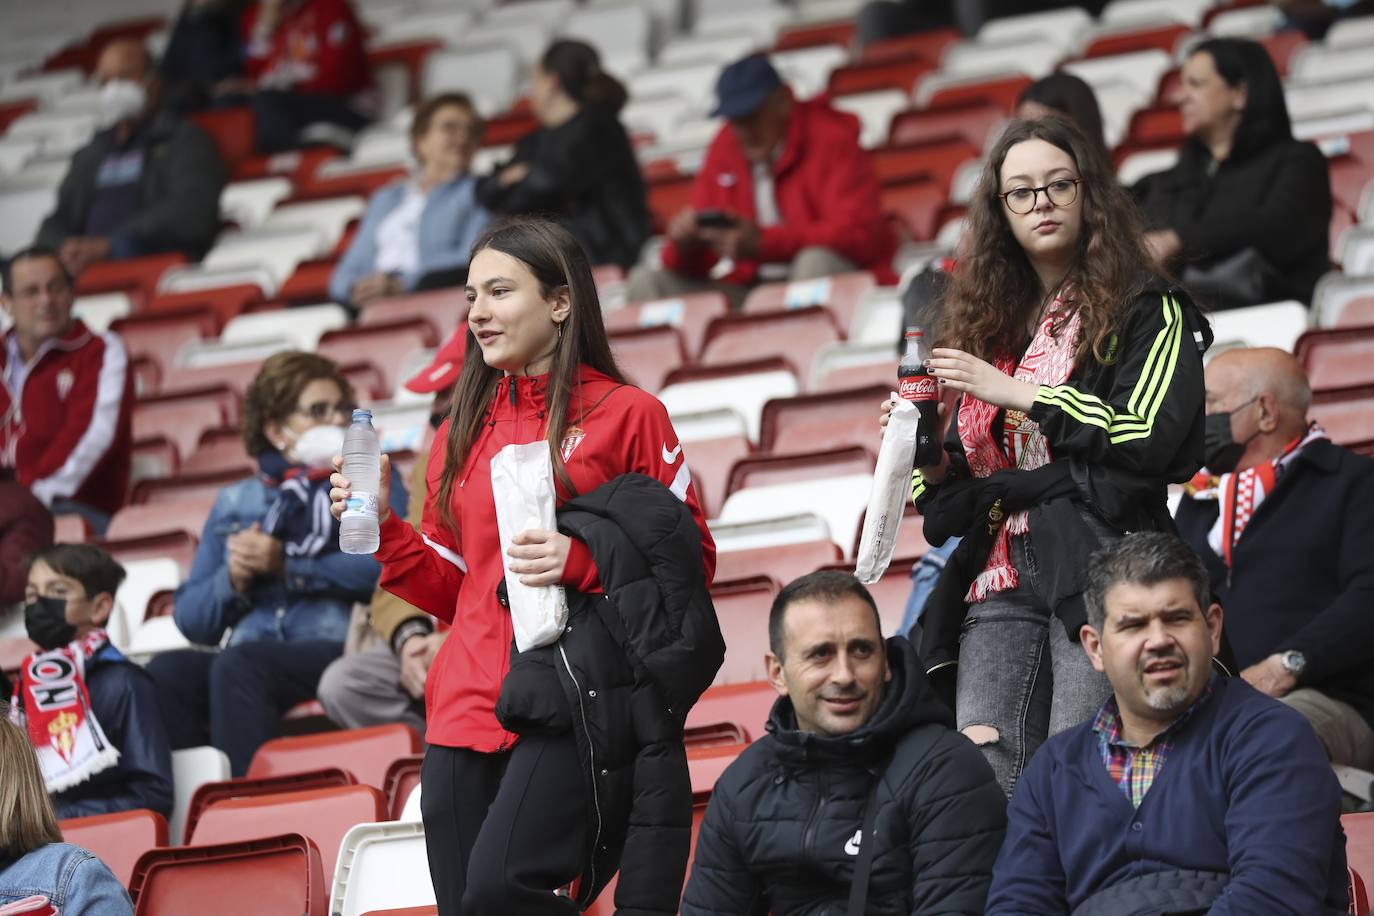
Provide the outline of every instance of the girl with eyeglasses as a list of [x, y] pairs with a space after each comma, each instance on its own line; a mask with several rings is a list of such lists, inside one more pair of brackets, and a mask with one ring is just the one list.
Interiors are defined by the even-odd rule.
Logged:
[[981, 747], [1008, 796], [1026, 762], [1048, 736], [1093, 716], [1111, 691], [1103, 673], [1093, 670], [1077, 642], [1086, 617], [1082, 597], [1082, 558], [1128, 530], [1171, 528], [1165, 497], [1167, 483], [1186, 481], [1203, 462], [1203, 351], [1212, 338], [1207, 323], [1184, 292], [1150, 271], [1136, 213], [1101, 146], [1062, 116], [1012, 122], [992, 148], [972, 201], [930, 368], [953, 401], [941, 463], [913, 471], [913, 494], [931, 544], [962, 536], [925, 608], [921, 655], [936, 682], [953, 687], [959, 728]]
[[[329, 516], [328, 479], [332, 457], [339, 453], [353, 406], [352, 387], [335, 362], [315, 354], [290, 351], [268, 357], [245, 393], [241, 434], [247, 454], [256, 461], [257, 473], [221, 488], [207, 518], [189, 574], [174, 596], [174, 619], [180, 632], [202, 648], [161, 653], [146, 668], [155, 679], [163, 719], [173, 750], [211, 743], [228, 754], [234, 776], [244, 775], [258, 746], [277, 734], [280, 717], [296, 704], [313, 699], [324, 668], [342, 654], [353, 602], [368, 602], [381, 570], [373, 557], [344, 554], [338, 548], [338, 524]], [[403, 514], [406, 498], [400, 475], [393, 473], [392, 502]]]

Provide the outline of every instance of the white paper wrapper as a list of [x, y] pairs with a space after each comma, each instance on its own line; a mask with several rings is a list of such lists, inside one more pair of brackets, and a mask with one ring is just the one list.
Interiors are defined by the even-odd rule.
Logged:
[[506, 446], [491, 460], [490, 473], [507, 591], [517, 650], [522, 652], [555, 642], [563, 632], [568, 616], [565, 592], [562, 586], [529, 587], [521, 584], [519, 575], [511, 571], [508, 550], [515, 535], [526, 529], [556, 530], [554, 481], [548, 443], [541, 441]]
[[864, 584], [874, 583], [882, 577], [891, 560], [910, 487], [918, 424], [920, 414], [915, 405], [893, 392], [890, 398], [896, 403], [884, 432], [857, 554], [855, 575]]

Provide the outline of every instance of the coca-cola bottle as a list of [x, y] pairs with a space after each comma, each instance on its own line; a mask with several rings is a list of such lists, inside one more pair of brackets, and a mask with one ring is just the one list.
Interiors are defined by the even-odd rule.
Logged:
[[918, 467], [939, 465], [941, 460], [938, 413], [939, 397], [937, 381], [924, 363], [930, 356], [930, 348], [921, 327], [907, 327], [905, 334], [905, 350], [898, 369], [899, 395], [913, 403], [920, 412], [914, 463]]

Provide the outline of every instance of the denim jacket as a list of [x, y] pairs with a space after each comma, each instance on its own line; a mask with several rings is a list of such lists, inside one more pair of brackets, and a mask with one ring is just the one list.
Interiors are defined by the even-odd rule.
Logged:
[[[174, 621], [191, 642], [209, 646], [219, 645], [226, 631], [232, 628], [227, 645], [270, 639], [282, 641], [317, 640], [344, 642], [353, 603], [369, 601], [380, 573], [380, 565], [371, 556], [346, 554], [333, 550], [314, 557], [286, 557], [284, 577], [275, 581], [260, 577], [245, 595], [235, 591], [229, 581], [227, 543], [231, 534], [263, 521], [280, 492], [254, 476], [222, 489], [205, 525], [188, 579], [175, 591]], [[399, 516], [405, 515], [407, 496], [402, 476], [393, 467], [391, 476], [390, 507]]]
[[46, 896], [52, 905], [65, 916], [132, 916], [133, 908], [129, 895], [106, 865], [85, 849], [65, 843], [49, 843], [17, 859], [0, 858], [0, 906], [33, 896]]

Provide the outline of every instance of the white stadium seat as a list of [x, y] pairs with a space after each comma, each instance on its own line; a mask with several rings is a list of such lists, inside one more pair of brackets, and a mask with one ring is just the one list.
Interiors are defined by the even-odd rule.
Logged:
[[327, 332], [347, 326], [349, 319], [348, 313], [340, 304], [328, 303], [316, 305], [241, 314], [230, 320], [224, 327], [219, 339], [222, 344], [243, 344], [264, 340], [288, 339], [299, 350], [314, 352], [321, 336]]
[[799, 393], [798, 381], [790, 371], [778, 369], [761, 372], [669, 384], [660, 391], [658, 396], [672, 416], [695, 413], [710, 409], [731, 408], [738, 410], [743, 418], [751, 441], [758, 442], [763, 405], [771, 398], [793, 396]]
[[358, 824], [347, 831], [342, 842], [334, 873], [330, 912], [336, 916], [356, 916], [373, 911], [434, 905], [435, 895], [428, 868], [423, 824], [415, 821]]

